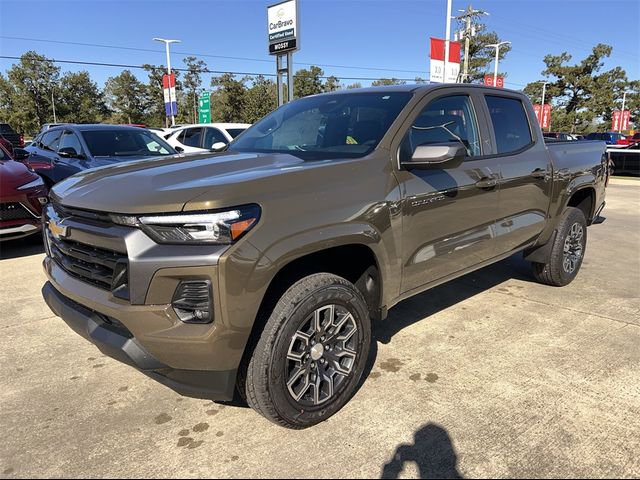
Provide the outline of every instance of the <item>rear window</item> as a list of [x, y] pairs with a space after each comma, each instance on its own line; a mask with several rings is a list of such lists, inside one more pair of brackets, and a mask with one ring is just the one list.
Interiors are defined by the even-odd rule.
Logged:
[[498, 154], [504, 154], [514, 152], [524, 148], [532, 143], [531, 131], [525, 109], [523, 103], [518, 99], [495, 96], [486, 96], [487, 105], [488, 105], [497, 143]]
[[1, 124], [0, 125], [0, 133], [15, 133], [14, 131], [9, 124], [3, 123]]
[[232, 138], [235, 138], [240, 134], [246, 130], [246, 128], [231, 128], [225, 130], [230, 134]]

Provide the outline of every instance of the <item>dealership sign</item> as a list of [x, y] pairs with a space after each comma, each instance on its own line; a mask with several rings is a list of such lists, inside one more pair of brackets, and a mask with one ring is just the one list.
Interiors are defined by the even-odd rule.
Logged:
[[440, 83], [453, 83], [457, 82], [460, 66], [460, 42], [449, 41], [449, 59], [447, 65], [447, 70], [445, 73], [445, 40], [432, 37], [430, 45], [430, 81]]
[[550, 127], [551, 105], [550, 104], [546, 104], [542, 106], [539, 104], [534, 104], [534, 111], [537, 119], [542, 129]]
[[504, 88], [504, 77], [498, 76], [496, 77], [496, 81], [494, 86], [494, 77], [495, 76], [488, 74], [484, 76], [484, 84], [487, 86], [493, 86], [500, 88]]
[[166, 116], [173, 116], [177, 115], [177, 102], [175, 84], [175, 74], [171, 73], [173, 74], [168, 75], [168, 74], [163, 75], [163, 87]]
[[614, 111], [612, 117], [612, 130], [615, 131], [627, 130], [628, 128], [630, 116], [630, 110], [624, 110], [624, 112], [618, 111]]
[[269, 54], [276, 55], [295, 51], [299, 49], [298, 39], [297, 16], [297, 4], [296, 0], [288, 0], [268, 7], [268, 36]]

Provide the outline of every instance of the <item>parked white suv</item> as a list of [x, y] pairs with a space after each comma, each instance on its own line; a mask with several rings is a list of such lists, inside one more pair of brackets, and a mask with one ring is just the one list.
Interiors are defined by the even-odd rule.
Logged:
[[178, 151], [182, 150], [187, 153], [209, 151], [213, 145], [221, 143], [227, 144], [252, 124], [234, 123], [208, 123], [206, 124], [200, 124], [186, 125], [175, 129], [164, 135], [165, 140]]

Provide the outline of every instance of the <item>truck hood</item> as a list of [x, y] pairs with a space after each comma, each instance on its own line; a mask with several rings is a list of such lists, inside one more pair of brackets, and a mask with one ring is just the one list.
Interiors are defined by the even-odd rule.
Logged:
[[67, 206], [91, 210], [130, 214], [169, 212], [179, 212], [190, 200], [212, 191], [221, 184], [233, 184], [276, 174], [285, 169], [300, 166], [304, 163], [301, 159], [287, 154], [273, 154], [229, 152], [221, 154], [212, 154], [208, 152], [200, 155], [179, 155], [119, 163], [88, 170], [72, 176], [59, 183], [52, 189], [51, 196], [53, 201]]

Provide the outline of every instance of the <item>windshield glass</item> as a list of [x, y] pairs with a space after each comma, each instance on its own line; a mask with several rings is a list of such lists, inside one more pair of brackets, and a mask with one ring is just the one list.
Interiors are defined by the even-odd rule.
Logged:
[[144, 130], [135, 128], [137, 129], [89, 130], [83, 131], [82, 135], [92, 156], [97, 157], [128, 156], [157, 156], [168, 155], [176, 153], [173, 148], [164, 141], [154, 134]]
[[248, 129], [244, 134], [231, 144], [229, 150], [245, 152], [289, 153], [303, 159], [317, 159], [347, 157], [360, 157], [368, 154], [376, 147], [392, 123], [412, 96], [409, 92], [385, 92], [383, 93], [359, 93], [324, 95], [304, 98], [288, 104], [276, 110]]

